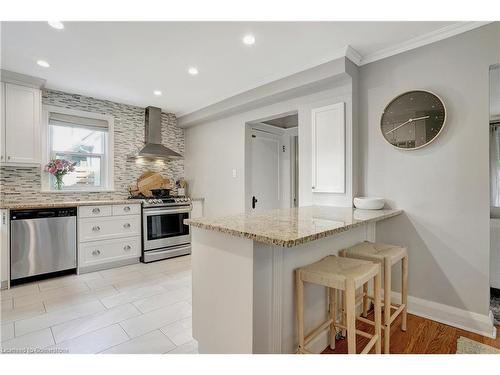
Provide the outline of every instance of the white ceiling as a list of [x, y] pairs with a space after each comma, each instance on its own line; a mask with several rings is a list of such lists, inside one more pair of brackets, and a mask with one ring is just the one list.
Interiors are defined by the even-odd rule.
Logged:
[[[363, 56], [370, 56], [410, 40], [453, 26], [453, 22], [66, 22], [64, 30], [54, 30], [45, 22], [2, 22], [1, 68], [47, 79], [46, 87], [141, 106], [154, 105], [181, 116], [236, 94], [336, 58], [350, 45]], [[256, 42], [254, 46], [245, 46], [240, 39], [247, 33], [255, 34]], [[52, 65], [48, 69], [36, 66], [37, 59], [44, 59]], [[199, 75], [191, 76], [186, 72], [189, 65], [199, 68]], [[153, 95], [153, 90], [161, 90], [163, 94], [160, 98]]]

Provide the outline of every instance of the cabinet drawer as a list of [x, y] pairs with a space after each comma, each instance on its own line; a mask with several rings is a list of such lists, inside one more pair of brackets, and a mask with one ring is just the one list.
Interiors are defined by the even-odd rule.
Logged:
[[129, 216], [115, 216], [95, 218], [84, 218], [79, 220], [79, 241], [83, 242], [124, 237], [141, 235], [141, 215], [131, 215]]
[[110, 216], [112, 215], [112, 206], [110, 205], [98, 205], [94, 206], [80, 206], [79, 209], [79, 216], [83, 218], [97, 217]]
[[137, 215], [141, 213], [141, 206], [138, 204], [123, 204], [119, 205], [113, 205], [112, 208], [112, 212], [114, 216], [127, 215]]
[[79, 267], [83, 266], [109, 262], [122, 259], [139, 257], [141, 254], [141, 237], [130, 237], [128, 238], [116, 239], [82, 243], [80, 244], [79, 249], [80, 257], [79, 255], [80, 262]]

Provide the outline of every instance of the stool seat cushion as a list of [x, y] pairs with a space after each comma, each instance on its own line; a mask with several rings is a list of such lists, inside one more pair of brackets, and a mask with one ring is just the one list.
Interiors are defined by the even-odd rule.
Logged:
[[392, 264], [397, 262], [407, 255], [407, 251], [406, 247], [394, 245], [364, 241], [349, 248], [345, 251], [347, 256], [356, 258], [361, 259], [382, 262], [386, 258], [390, 258]]
[[324, 258], [319, 261], [301, 268], [298, 271], [302, 280], [308, 282], [317, 284], [333, 288], [344, 290], [346, 281], [350, 280], [354, 282], [355, 287], [358, 287], [368, 280], [374, 277], [379, 270], [379, 265], [370, 261], [366, 261], [357, 259], [338, 257], [332, 255]]

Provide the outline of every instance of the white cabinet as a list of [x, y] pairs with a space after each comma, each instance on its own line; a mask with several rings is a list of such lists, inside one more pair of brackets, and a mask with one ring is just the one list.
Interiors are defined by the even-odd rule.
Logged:
[[92, 265], [96, 265], [124, 259], [128, 259], [132, 257], [138, 258], [141, 254], [141, 236], [137, 237], [131, 237], [120, 239], [105, 240], [99, 241], [82, 243], [80, 247], [81, 256], [80, 257], [86, 266]]
[[344, 102], [313, 109], [312, 112], [312, 188], [313, 193], [337, 193], [341, 194], [345, 193], [345, 111]]
[[41, 98], [41, 91], [36, 88], [29, 87], [8, 83], [2, 83], [2, 105], [1, 138], [1, 145], [0, 162], [10, 164], [40, 164], [41, 160], [40, 144]]
[[141, 255], [141, 206], [137, 204], [128, 204], [124, 205], [80, 206], [78, 212], [78, 273], [88, 272], [137, 262]]
[[80, 241], [93, 241], [103, 239], [107, 239], [118, 238], [126, 236], [137, 236], [141, 234], [141, 219], [140, 215], [129, 215], [125, 216], [115, 216], [96, 218], [81, 218], [79, 221], [79, 231]]
[[78, 214], [80, 218], [103, 217], [111, 216], [112, 214], [112, 206], [110, 205], [101, 205], [97, 206], [83, 206], [79, 207]]
[[3, 208], [0, 212], [0, 275], [1, 287], [0, 289], [4, 289], [8, 288], [9, 282], [10, 277], [9, 276], [10, 263], [9, 254], [9, 210]]

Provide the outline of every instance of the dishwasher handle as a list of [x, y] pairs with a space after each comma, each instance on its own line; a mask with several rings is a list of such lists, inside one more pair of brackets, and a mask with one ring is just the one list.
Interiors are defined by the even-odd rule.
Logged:
[[76, 207], [72, 207], [66, 208], [47, 208], [37, 209], [19, 210], [15, 210], [11, 211], [10, 220], [19, 220], [40, 219], [62, 217], [67, 217], [76, 216], [77, 211]]

